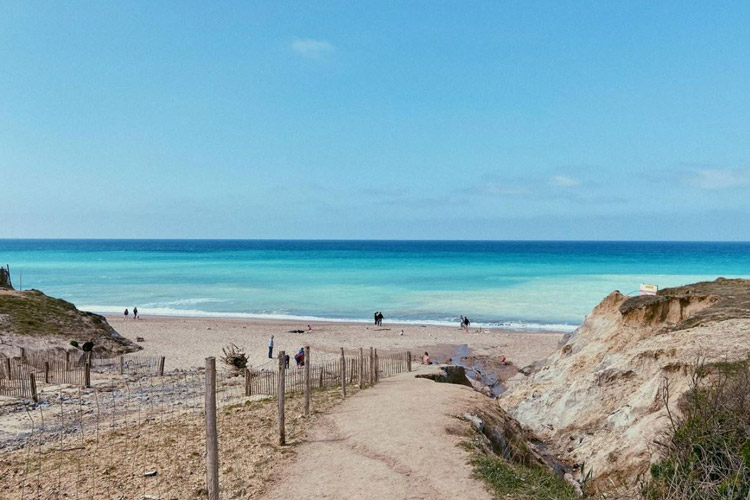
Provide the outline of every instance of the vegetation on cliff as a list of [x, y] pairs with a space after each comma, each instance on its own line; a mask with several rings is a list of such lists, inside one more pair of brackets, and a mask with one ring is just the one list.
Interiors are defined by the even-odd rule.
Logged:
[[[699, 366], [695, 371], [691, 389], [681, 397], [677, 403], [678, 414], [669, 413], [670, 426], [663, 443], [665, 456], [650, 468], [651, 478], [644, 484], [643, 493], [647, 500], [674, 500], [686, 498], [699, 498], [709, 500], [744, 500], [750, 497], [750, 358], [744, 361]], [[664, 398], [668, 405], [669, 387], [665, 386]]]
[[64, 300], [50, 297], [37, 290], [22, 291], [2, 290], [0, 294], [0, 335], [6, 338], [13, 337], [13, 342], [41, 340], [48, 344], [55, 341], [59, 342], [61, 346], [67, 345], [71, 336], [82, 342], [93, 342], [96, 350], [105, 350], [113, 352], [128, 352], [140, 349], [137, 345], [122, 337], [109, 325], [104, 317], [93, 313], [80, 311], [72, 304]]

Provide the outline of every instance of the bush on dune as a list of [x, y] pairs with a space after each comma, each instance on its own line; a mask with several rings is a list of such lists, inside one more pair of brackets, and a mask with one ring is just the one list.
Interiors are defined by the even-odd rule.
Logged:
[[[643, 497], [649, 500], [667, 500], [691, 498], [733, 500], [744, 500], [750, 498], [750, 358], [745, 361], [698, 366], [695, 370], [691, 388], [678, 402], [679, 416], [670, 411], [670, 426], [665, 442], [663, 459], [651, 466], [651, 478], [642, 489]], [[669, 410], [669, 387], [665, 385], [663, 396]]]

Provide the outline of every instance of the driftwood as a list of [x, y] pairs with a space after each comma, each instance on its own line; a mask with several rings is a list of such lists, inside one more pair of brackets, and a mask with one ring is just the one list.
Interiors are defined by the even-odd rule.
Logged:
[[222, 349], [224, 355], [220, 357], [221, 361], [238, 373], [243, 373], [247, 366], [248, 359], [243, 349], [240, 348], [234, 344], [230, 344]]

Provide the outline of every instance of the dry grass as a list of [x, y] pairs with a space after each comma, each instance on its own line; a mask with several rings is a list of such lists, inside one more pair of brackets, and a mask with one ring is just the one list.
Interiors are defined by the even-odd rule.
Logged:
[[[152, 419], [138, 423], [134, 415], [126, 425], [118, 424], [115, 430], [84, 438], [79, 436], [65, 437], [63, 443], [51, 442], [35, 445], [4, 455], [0, 460], [0, 497], [10, 499], [19, 498], [54, 497], [115, 499], [134, 498], [184, 499], [205, 497], [205, 446], [204, 421], [201, 415], [192, 413]], [[222, 497], [244, 499], [258, 496], [283, 463], [292, 458], [306, 431], [316, 418], [316, 413], [324, 412], [342, 400], [338, 389], [317, 390], [313, 396], [314, 413], [309, 417], [303, 417], [301, 396], [287, 396], [286, 415], [287, 446], [277, 446], [277, 402], [273, 400], [253, 401], [248, 400], [219, 408], [218, 415], [220, 454], [220, 478]], [[155, 471], [155, 475], [143, 475]]]

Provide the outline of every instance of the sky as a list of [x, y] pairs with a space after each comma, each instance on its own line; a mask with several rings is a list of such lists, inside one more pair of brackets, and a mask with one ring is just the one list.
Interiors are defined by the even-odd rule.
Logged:
[[0, 2], [0, 238], [180, 238], [750, 240], [750, 2], [379, 1], [371, 2], [9, 1]]

